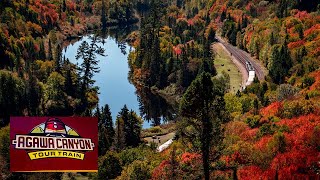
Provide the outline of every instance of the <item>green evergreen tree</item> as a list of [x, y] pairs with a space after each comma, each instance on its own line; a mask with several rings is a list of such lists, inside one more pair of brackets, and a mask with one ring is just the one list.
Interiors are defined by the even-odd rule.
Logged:
[[53, 60], [52, 46], [51, 40], [49, 38], [48, 45], [48, 55], [47, 59], [49, 60]]
[[44, 86], [44, 100], [45, 114], [51, 116], [49, 115], [54, 115], [56, 116], [61, 115], [66, 115], [68, 110], [66, 104], [67, 106], [67, 97], [65, 92], [64, 91], [64, 87], [65, 79], [60, 73], [56, 72], [52, 72], [48, 78], [47, 82]]
[[113, 125], [112, 118], [109, 106], [106, 104], [102, 109], [101, 116], [101, 120], [99, 124], [100, 135], [101, 143], [99, 143], [99, 145], [102, 144], [100, 154], [103, 155], [109, 150], [112, 145], [114, 141], [115, 132], [114, 129]]
[[46, 58], [46, 54], [45, 49], [44, 42], [42, 39], [39, 44], [40, 44], [39, 58], [42, 60], [45, 60]]
[[121, 116], [118, 115], [116, 121], [115, 135], [114, 144], [116, 151], [118, 151], [118, 152], [124, 149], [125, 147], [125, 138], [124, 125], [124, 121], [121, 117]]
[[244, 48], [243, 45], [242, 40], [243, 42], [243, 37], [240, 31], [237, 32], [236, 40], [236, 44], [238, 48], [243, 49]]
[[25, 103], [25, 93], [24, 93], [26, 86], [24, 82], [20, 78], [15, 76], [11, 73], [8, 71], [4, 70], [0, 70], [0, 95], [1, 93], [0, 100], [0, 109], [1, 107], [0, 115], [3, 119], [0, 120], [0, 127], [2, 127], [9, 123], [10, 116], [15, 116], [22, 115], [21, 112], [22, 109], [26, 108]]
[[273, 46], [276, 42], [274, 35], [274, 34], [272, 31], [269, 38], [269, 42], [270, 46]]
[[210, 26], [208, 33], [208, 37], [207, 38], [209, 42], [209, 43], [213, 43], [215, 40], [215, 34], [216, 34], [214, 29], [211, 27]]
[[30, 116], [36, 116], [40, 114], [39, 111], [39, 106], [41, 102], [42, 98], [42, 93], [43, 93], [41, 88], [38, 83], [35, 76], [30, 72], [29, 73], [29, 78], [27, 81], [28, 86], [27, 87], [27, 94], [28, 108], [28, 112]]
[[62, 9], [63, 12], [65, 12], [67, 8], [66, 4], [66, 0], [63, 0]]
[[270, 76], [273, 80], [275, 83], [280, 84], [284, 83], [284, 80], [287, 75], [288, 75], [289, 71], [292, 66], [292, 62], [289, 50], [286, 44], [287, 43], [285, 43], [280, 46], [278, 45], [272, 47], [270, 57], [269, 72]]
[[105, 56], [104, 53], [105, 50], [101, 47], [97, 45], [98, 41], [98, 38], [94, 36], [90, 36], [90, 41], [91, 39], [90, 45], [88, 42], [84, 41], [82, 42], [77, 51], [76, 60], [82, 59], [84, 61], [81, 63], [80, 72], [82, 75], [81, 79], [82, 87], [82, 91], [86, 91], [91, 88], [95, 81], [91, 78], [93, 77], [95, 73], [99, 72], [99, 67], [97, 67], [98, 61], [96, 58], [96, 55]]
[[105, 0], [102, 0], [102, 5], [101, 18], [102, 30], [105, 31], [106, 31], [107, 26], [106, 7]]
[[160, 66], [161, 66], [160, 62], [162, 61], [160, 51], [160, 44], [158, 35], [155, 35], [154, 38], [153, 43], [151, 47], [151, 51], [150, 66], [150, 74], [149, 81], [146, 83], [150, 86], [152, 86], [156, 84], [159, 84], [160, 70]]
[[68, 59], [64, 62], [63, 67], [64, 65], [65, 77], [64, 75], [65, 79], [65, 88], [64, 88], [66, 93], [71, 96], [74, 97], [76, 97], [76, 87], [72, 76], [72, 72], [74, 71], [70, 62], [69, 63], [69, 59]]
[[224, 121], [221, 115], [224, 108], [224, 101], [223, 99], [224, 91], [220, 85], [214, 84], [209, 73], [204, 72], [198, 76], [191, 84], [186, 91], [180, 103], [180, 111], [181, 115], [187, 119], [187, 126], [193, 126], [196, 132], [193, 134], [198, 134], [201, 146], [203, 171], [205, 179], [208, 180], [210, 175], [210, 151], [213, 145], [217, 146], [221, 140], [221, 123]]
[[135, 112], [131, 110], [128, 115], [128, 122], [125, 122], [125, 132], [126, 146], [132, 147], [136, 147], [140, 144], [141, 140], [140, 139], [140, 135], [142, 127], [142, 121], [140, 117], [138, 117], [138, 116]]
[[60, 73], [61, 73], [62, 59], [62, 49], [60, 44], [59, 43], [56, 47], [54, 59], [55, 65], [55, 69], [54, 67], [55, 71], [56, 71]]

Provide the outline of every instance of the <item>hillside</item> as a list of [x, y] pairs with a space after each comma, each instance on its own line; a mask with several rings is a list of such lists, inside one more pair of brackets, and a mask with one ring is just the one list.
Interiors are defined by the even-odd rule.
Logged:
[[[82, 173], [80, 178], [97, 179], [320, 179], [320, 174], [320, 1], [258, 0], [150, 0], [119, 0], [102, 1], [98, 0], [1, 0], [0, 6], [0, 179], [74, 179], [81, 175], [64, 173], [10, 173], [9, 138], [9, 124], [10, 116], [96, 116], [99, 121], [99, 148], [99, 173]], [[76, 59], [86, 59], [85, 48], [92, 48], [108, 34], [112, 25], [117, 31], [138, 22], [139, 29], [130, 33], [125, 39], [130, 44], [128, 80], [134, 84], [139, 103], [139, 109], [155, 116], [140, 117], [139, 112], [130, 111], [125, 104], [115, 119], [112, 119], [109, 105], [99, 105], [99, 88], [94, 85], [94, 74], [99, 73], [96, 55], [106, 55], [104, 49], [97, 47], [88, 53], [89, 60], [79, 65], [70, 63], [69, 59], [61, 56], [65, 46], [90, 31], [92, 35], [89, 44], [84, 44], [78, 50]], [[256, 79], [241, 92], [232, 89], [241, 79], [229, 79], [237, 76], [235, 67], [223, 61], [230, 58], [228, 54], [217, 46], [211, 47], [216, 41], [216, 34], [226, 39], [229, 43], [247, 52], [264, 65], [269, 74], [262, 81]], [[170, 132], [175, 132], [174, 144], [161, 153], [156, 152], [157, 144], [151, 143], [151, 138], [142, 139], [147, 134], [164, 135]], [[142, 124], [147, 118], [155, 127], [142, 131]], [[170, 109], [162, 106], [164, 99], [173, 101], [174, 108]], [[228, 64], [226, 68], [232, 70], [231, 75], [216, 67], [224, 63]], [[165, 99], [149, 97], [153, 93], [160, 94]], [[162, 120], [159, 113], [167, 115]], [[170, 124], [160, 124], [164, 121]], [[174, 111], [170, 115], [167, 111]]]
[[[257, 80], [244, 91], [235, 94], [229, 93], [224, 94], [225, 108], [229, 114], [229, 120], [221, 125], [223, 132], [220, 143], [211, 146], [210, 158], [211, 178], [234, 179], [294, 179], [319, 178], [319, 142], [316, 138], [319, 133], [319, 99], [317, 86], [318, 80], [320, 33], [319, 29], [320, 17], [318, 6], [319, 2], [314, 1], [312, 5], [305, 1], [294, 2], [284, 1], [220, 1], [178, 1], [168, 6], [167, 15], [163, 17], [159, 36], [161, 55], [167, 65], [160, 65], [160, 68], [173, 64], [175, 71], [167, 72], [169, 84], [184, 88], [197, 76], [198, 69], [193, 69], [202, 66], [198, 59], [202, 59], [207, 56], [197, 56], [197, 52], [206, 46], [206, 39], [211, 28], [227, 38], [231, 44], [249, 52], [251, 56], [262, 62], [270, 73], [262, 83]], [[152, 172], [152, 179], [168, 179], [172, 177], [180, 179], [187, 177], [191, 179], [203, 178], [201, 148], [197, 127], [195, 122], [188, 120], [179, 119], [177, 126], [180, 139], [169, 149], [163, 154], [166, 158]], [[149, 74], [143, 75], [143, 64], [141, 69], [135, 67], [134, 70], [140, 70], [133, 76], [141, 81]], [[161, 78], [159, 84], [155, 83], [154, 85], [161, 88]], [[144, 45], [141, 41], [137, 49]], [[164, 48], [171, 47], [172, 52]], [[152, 56], [150, 66], [152, 70]], [[146, 61], [143, 56], [142, 63]], [[135, 60], [139, 60], [139, 56]]]

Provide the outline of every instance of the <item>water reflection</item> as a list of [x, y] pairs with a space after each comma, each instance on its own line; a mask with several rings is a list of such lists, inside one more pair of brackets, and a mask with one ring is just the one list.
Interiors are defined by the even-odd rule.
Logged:
[[175, 116], [174, 110], [171, 105], [168, 104], [165, 99], [164, 99], [160, 96], [153, 93], [147, 88], [138, 88], [136, 92], [138, 96], [139, 108], [142, 117], [149, 122], [153, 126], [160, 125], [161, 123], [165, 123], [169, 121], [174, 120]]
[[[128, 62], [128, 55], [131, 49], [127, 42], [128, 42], [127, 36], [137, 27], [120, 27], [116, 28], [112, 28], [103, 33], [101, 32], [97, 33], [93, 32], [89, 32], [90, 35], [96, 34], [100, 40], [98, 46], [102, 46], [106, 51], [106, 57], [97, 56], [99, 61], [98, 66], [100, 68], [100, 72], [94, 75], [93, 79], [96, 81], [94, 85], [99, 87], [99, 105], [102, 106], [107, 103], [110, 107], [114, 122], [117, 114], [125, 104], [131, 109], [137, 112], [145, 121], [143, 124], [143, 128], [147, 128], [154, 125], [159, 125], [160, 123], [169, 121], [174, 118], [174, 111], [172, 107], [166, 103], [164, 99], [159, 96], [152, 93], [149, 89], [137, 87], [130, 83], [130, 78]], [[65, 49], [63, 55], [73, 63], [75, 64], [80, 63], [75, 60], [75, 56], [77, 49], [82, 42], [88, 40], [88, 36], [83, 37], [78, 39], [74, 39], [68, 42]]]

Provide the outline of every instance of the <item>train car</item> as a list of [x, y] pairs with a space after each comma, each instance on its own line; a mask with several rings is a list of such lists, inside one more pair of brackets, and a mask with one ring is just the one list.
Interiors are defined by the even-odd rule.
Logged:
[[252, 65], [249, 61], [246, 61], [246, 66], [248, 73], [250, 71], [254, 71], [254, 67]]
[[248, 73], [248, 79], [246, 83], [246, 86], [250, 85], [254, 80], [255, 76], [255, 72], [254, 68], [250, 62], [248, 61], [246, 61], [246, 66]]
[[248, 72], [250, 73], [249, 74], [248, 79], [246, 83], [246, 86], [250, 85], [254, 80], [255, 76], [255, 72], [256, 71], [252, 70]]

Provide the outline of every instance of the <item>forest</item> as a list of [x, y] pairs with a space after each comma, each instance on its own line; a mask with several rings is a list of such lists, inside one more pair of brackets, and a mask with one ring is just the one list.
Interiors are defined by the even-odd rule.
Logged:
[[[320, 179], [320, 173], [320, 1], [294, 0], [207, 0], [119, 0], [1, 0], [0, 6], [0, 179], [127, 179], [306, 179]], [[10, 173], [10, 146], [9, 133], [10, 116], [94, 116], [98, 118], [99, 155], [98, 166], [98, 173]], [[129, 73], [128, 78], [135, 87], [142, 103], [149, 107], [162, 100], [148, 98], [148, 93], [157, 93], [170, 103], [177, 112], [174, 117], [168, 116], [169, 121], [164, 124], [156, 117], [149, 129], [142, 129], [144, 118], [124, 105], [115, 118], [111, 116], [109, 104], [99, 104], [99, 87], [95, 86], [94, 74], [99, 73], [98, 57], [107, 56], [106, 49], [95, 45], [104, 40], [99, 34], [107, 34], [111, 26], [121, 29], [134, 24], [140, 28], [131, 32], [125, 39], [132, 48], [128, 56]], [[211, 47], [218, 35], [230, 44], [249, 53], [256, 61], [265, 67], [268, 72], [264, 80], [254, 79], [253, 83], [243, 90], [233, 93], [230, 86], [230, 77], [227, 72], [217, 73], [215, 61], [217, 54]], [[62, 56], [62, 51], [68, 42], [92, 31], [97, 32], [87, 42], [83, 42], [78, 49], [75, 59], [84, 61], [80, 64], [71, 63], [69, 59]], [[145, 139], [154, 135], [163, 135], [171, 132], [175, 133], [173, 143], [162, 152], [157, 152], [157, 144]], [[156, 107], [151, 111], [165, 111], [165, 107]]]

